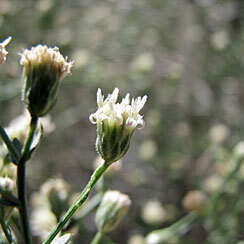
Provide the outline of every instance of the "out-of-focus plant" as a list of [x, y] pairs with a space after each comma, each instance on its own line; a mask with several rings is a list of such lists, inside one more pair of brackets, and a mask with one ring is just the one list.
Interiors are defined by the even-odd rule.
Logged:
[[[241, 229], [238, 227], [240, 215], [242, 217], [243, 205], [242, 197], [237, 194], [238, 190], [242, 186], [243, 182], [242, 170], [244, 159], [244, 143], [240, 142], [233, 148], [232, 152], [222, 151], [217, 152], [216, 161], [218, 165], [215, 178], [219, 176], [220, 184], [211, 179], [207, 179], [208, 183], [206, 188], [206, 183], [203, 184], [203, 190], [190, 190], [182, 200], [182, 205], [188, 214], [176, 222], [167, 227], [150, 232], [146, 237], [146, 244], [176, 243], [187, 242], [187, 233], [190, 232], [196, 222], [201, 223], [206, 232], [206, 243], [226, 243], [224, 244], [235, 242], [242, 239], [240, 239]], [[223, 155], [224, 156], [225, 163], [220, 161], [223, 160]], [[222, 163], [220, 171], [220, 162]], [[234, 230], [229, 228], [231, 227], [236, 229]]]

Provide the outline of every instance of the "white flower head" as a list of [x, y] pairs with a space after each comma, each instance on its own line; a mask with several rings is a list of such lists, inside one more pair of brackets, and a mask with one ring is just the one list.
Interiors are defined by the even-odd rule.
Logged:
[[33, 68], [33, 66], [39, 66], [48, 65], [55, 70], [58, 74], [60, 79], [64, 78], [66, 76], [71, 73], [71, 69], [73, 65], [73, 62], [68, 62], [67, 59], [69, 58], [63, 56], [59, 51], [59, 48], [57, 47], [52, 48], [45, 45], [40, 45], [40, 44], [35, 47], [32, 47], [29, 51], [28, 49], [24, 49], [23, 53], [19, 55], [21, 55], [20, 64], [24, 66], [26, 68]]
[[12, 39], [12, 37], [9, 37], [6, 39], [1, 43], [0, 44], [0, 65], [4, 63], [6, 61], [6, 57], [8, 53], [5, 48], [10, 42]]
[[133, 98], [130, 104], [130, 95], [129, 93], [123, 98], [121, 103], [117, 103], [119, 91], [119, 89], [115, 88], [112, 94], [108, 94], [107, 98], [104, 101], [104, 95], [103, 97], [100, 87], [97, 92], [97, 101], [98, 109], [95, 113], [91, 114], [89, 118], [92, 123], [97, 124], [101, 123], [107, 119], [111, 124], [116, 122], [118, 126], [119, 125], [125, 124], [126, 128], [131, 128], [133, 129], [137, 127], [140, 129], [144, 127], [144, 123], [143, 116], [139, 114], [140, 111], [146, 103], [147, 98], [146, 94], [143, 98], [139, 97], [135, 99]]
[[108, 94], [106, 100], [102, 94], [101, 89], [98, 89], [97, 94], [97, 102], [98, 108], [96, 112], [90, 115], [89, 119], [93, 124], [97, 124], [97, 131], [98, 133], [96, 145], [97, 150], [101, 156], [104, 160], [112, 163], [120, 159], [128, 151], [131, 136], [136, 128], [141, 129], [144, 127], [144, 123], [143, 116], [139, 114], [140, 111], [146, 103], [147, 98], [146, 94], [143, 98], [139, 97], [130, 101], [130, 95], [128, 94], [122, 99], [121, 103], [116, 102], [118, 99], [119, 89], [115, 88], [112, 94]]
[[25, 49], [21, 55], [20, 64], [23, 65], [23, 79], [24, 83], [22, 93], [22, 99], [27, 107], [32, 116], [33, 115], [39, 117], [46, 115], [52, 108], [56, 102], [56, 97], [60, 81], [66, 76], [71, 73], [71, 69], [73, 65], [73, 62], [68, 62], [59, 51], [57, 47], [52, 48], [45, 45], [38, 45], [35, 47], [33, 47], [29, 50]]

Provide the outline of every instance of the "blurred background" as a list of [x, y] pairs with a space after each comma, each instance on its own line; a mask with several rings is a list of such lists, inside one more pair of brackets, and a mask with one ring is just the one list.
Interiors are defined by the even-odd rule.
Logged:
[[[69, 0], [44, 0], [28, 1], [0, 0], [0, 25], [1, 41], [11, 35], [14, 40], [6, 47], [9, 53], [6, 63], [0, 68], [0, 99], [1, 123], [6, 128], [14, 118], [23, 113], [23, 106], [20, 100], [20, 93], [22, 85], [18, 53], [27, 48], [39, 44], [59, 47], [61, 52], [75, 62], [71, 76], [62, 81], [58, 96], [58, 101], [51, 114], [52, 126], [50, 133], [46, 133], [39, 148], [28, 165], [28, 197], [33, 204], [29, 208], [34, 212], [36, 202], [32, 198], [49, 178], [63, 178], [69, 186], [70, 192], [80, 192], [87, 182], [92, 172], [97, 154], [95, 150], [96, 127], [88, 121], [88, 116], [96, 110], [96, 91], [99, 86], [105, 95], [116, 87], [120, 88], [120, 99], [128, 92], [134, 97], [148, 95], [148, 101], [142, 112], [145, 116], [145, 128], [134, 133], [130, 148], [119, 169], [107, 178], [107, 189], [118, 190], [129, 195], [132, 201], [131, 209], [119, 227], [105, 238], [103, 243], [132, 244], [142, 244], [144, 236], [156, 229], [167, 227], [187, 214], [191, 209], [183, 199], [192, 191], [200, 193], [205, 205], [222, 189], [217, 206], [214, 210], [205, 207], [203, 216], [192, 224], [185, 233], [175, 233], [174, 237], [161, 243], [239, 243], [244, 239], [244, 191], [244, 167], [239, 166], [236, 171], [233, 148], [243, 139], [244, 127], [244, 115], [243, 111], [244, 85], [243, 80], [244, 68], [244, 0], [238, 0]], [[73, 243], [89, 243], [96, 231], [94, 212], [79, 222], [79, 228], [74, 230]], [[213, 221], [213, 210], [216, 214]], [[232, 176], [225, 180], [231, 172]]]

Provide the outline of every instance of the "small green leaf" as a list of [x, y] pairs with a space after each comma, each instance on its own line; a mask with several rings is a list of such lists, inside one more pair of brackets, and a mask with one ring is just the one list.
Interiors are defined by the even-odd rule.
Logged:
[[61, 238], [56, 239], [51, 243], [53, 244], [68, 244], [71, 239], [72, 235], [71, 237], [71, 234], [66, 234], [60, 237]]
[[44, 132], [43, 126], [40, 122], [40, 127], [37, 133], [34, 138], [33, 142], [31, 146], [30, 155], [31, 157], [31, 155], [39, 145], [43, 136]]

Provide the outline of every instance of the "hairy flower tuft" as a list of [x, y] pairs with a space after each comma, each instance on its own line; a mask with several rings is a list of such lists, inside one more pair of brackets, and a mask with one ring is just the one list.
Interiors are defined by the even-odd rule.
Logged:
[[97, 102], [98, 108], [96, 112], [90, 115], [89, 119], [93, 124], [97, 124], [97, 139], [96, 146], [99, 153], [103, 159], [109, 162], [114, 162], [118, 160], [123, 156], [124, 156], [129, 147], [131, 135], [132, 135], [135, 128], [141, 129], [144, 127], [144, 123], [143, 116], [139, 114], [140, 110], [142, 109], [146, 102], [147, 96], [142, 97], [134, 98], [130, 101], [130, 95], [128, 94], [122, 99], [121, 103], [117, 103], [119, 89], [115, 88], [112, 94], [109, 94], [105, 100], [100, 88], [97, 92]]
[[8, 53], [5, 48], [10, 42], [12, 39], [12, 37], [9, 37], [6, 39], [1, 43], [0, 44], [0, 64], [2, 64], [6, 61], [6, 57]]
[[32, 47], [31, 50], [25, 49], [21, 55], [20, 64], [23, 65], [23, 76], [24, 84], [22, 94], [22, 99], [30, 112], [33, 115], [40, 117], [48, 113], [54, 105], [56, 101], [56, 96], [60, 81], [66, 76], [71, 73], [71, 69], [73, 65], [73, 62], [68, 62], [67, 57], [65, 58], [61, 55], [57, 47], [52, 48], [45, 45], [38, 45], [36, 47]]

